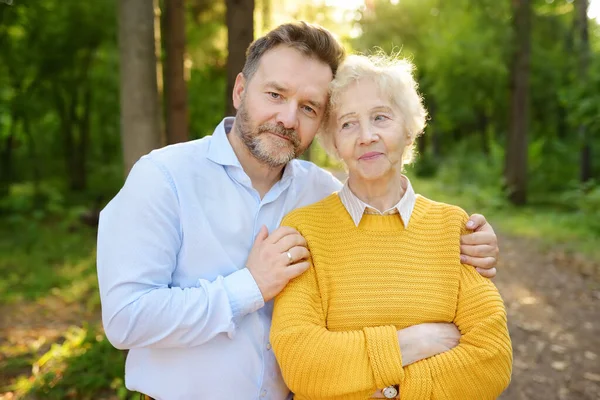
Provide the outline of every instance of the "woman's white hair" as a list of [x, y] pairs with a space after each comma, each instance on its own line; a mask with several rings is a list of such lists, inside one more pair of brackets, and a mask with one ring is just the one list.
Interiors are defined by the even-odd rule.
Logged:
[[340, 65], [335, 78], [330, 85], [330, 91], [329, 112], [322, 130], [319, 136], [321, 144], [330, 155], [339, 158], [334, 144], [333, 123], [340, 96], [352, 83], [367, 79], [372, 80], [378, 87], [382, 96], [386, 96], [400, 112], [405, 132], [411, 140], [412, 144], [405, 149], [402, 162], [406, 164], [412, 162], [414, 155], [415, 139], [422, 134], [426, 124], [427, 113], [423, 105], [422, 98], [417, 91], [418, 85], [413, 77], [414, 65], [409, 61], [396, 55], [389, 56], [381, 52], [374, 55], [351, 55]]

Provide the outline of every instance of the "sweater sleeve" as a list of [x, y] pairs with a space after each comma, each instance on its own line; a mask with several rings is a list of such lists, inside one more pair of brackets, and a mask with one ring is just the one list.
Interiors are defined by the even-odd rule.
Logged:
[[451, 350], [430, 358], [416, 362], [404, 368], [405, 374], [401, 386], [401, 400], [432, 399], [454, 399], [477, 400], [496, 399], [510, 383], [512, 364], [512, 349], [507, 324], [506, 311], [498, 290], [491, 281], [480, 276], [471, 266], [463, 265], [461, 269], [461, 278], [456, 313], [454, 321], [462, 335], [459, 345]]
[[[275, 300], [271, 334], [271, 342], [285, 382], [293, 392], [304, 397], [324, 399], [364, 399], [370, 397], [377, 389], [401, 382], [404, 376], [396, 329], [393, 325], [367, 328], [352, 331], [334, 332], [327, 330], [326, 317], [316, 272], [311, 259], [311, 266], [305, 273], [291, 281]], [[281, 225], [294, 226], [287, 217]]]

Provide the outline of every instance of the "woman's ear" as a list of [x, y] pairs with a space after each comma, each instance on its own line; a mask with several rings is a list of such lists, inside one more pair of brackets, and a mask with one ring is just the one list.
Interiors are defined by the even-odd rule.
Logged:
[[410, 132], [407, 130], [406, 129], [406, 134], [407, 146], [411, 146], [414, 142], [414, 139], [415, 135], [414, 135]]

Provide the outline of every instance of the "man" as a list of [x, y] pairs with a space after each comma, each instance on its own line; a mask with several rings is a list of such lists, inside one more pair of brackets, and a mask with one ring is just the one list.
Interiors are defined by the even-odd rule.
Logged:
[[[233, 96], [237, 117], [224, 119], [210, 137], [157, 150], [141, 158], [133, 168], [123, 188], [101, 213], [98, 236], [98, 270], [104, 325], [107, 336], [115, 347], [129, 350], [126, 366], [126, 386], [157, 399], [284, 399], [289, 395], [268, 342], [273, 299], [290, 280], [308, 269], [306, 242], [294, 229], [278, 226], [283, 216], [293, 209], [312, 203], [341, 188], [340, 182], [311, 163], [295, 160], [311, 143], [325, 117], [329, 85], [344, 55], [343, 47], [324, 29], [300, 23], [282, 25], [253, 43], [249, 48], [245, 67], [236, 79]], [[461, 248], [469, 264], [486, 268], [494, 267], [497, 254], [496, 237], [482, 216], [474, 217], [481, 231], [466, 237]], [[451, 335], [441, 329], [423, 330], [423, 340], [443, 339]], [[496, 270], [490, 269], [482, 274], [494, 275]]]

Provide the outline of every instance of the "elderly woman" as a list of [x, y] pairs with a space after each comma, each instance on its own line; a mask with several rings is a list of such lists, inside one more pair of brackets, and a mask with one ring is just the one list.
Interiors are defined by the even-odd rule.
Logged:
[[[412, 75], [410, 62], [384, 57], [351, 56], [340, 68], [332, 85], [329, 126], [322, 139], [325, 146], [339, 156], [347, 166], [349, 177], [343, 189], [315, 204], [293, 211], [281, 223], [296, 229], [306, 238], [310, 252], [310, 269], [290, 283], [276, 299], [271, 332], [271, 341], [286, 383], [299, 399], [365, 399], [373, 397], [412, 399], [495, 399], [510, 384], [512, 352], [503, 302], [495, 286], [470, 267], [460, 263], [459, 239], [468, 216], [460, 207], [436, 202], [415, 193], [408, 179], [402, 174], [403, 165], [411, 161], [415, 139], [424, 129], [426, 115]], [[454, 323], [461, 333], [460, 342], [454, 347], [413, 350], [419, 340], [410, 330], [422, 323]]]

